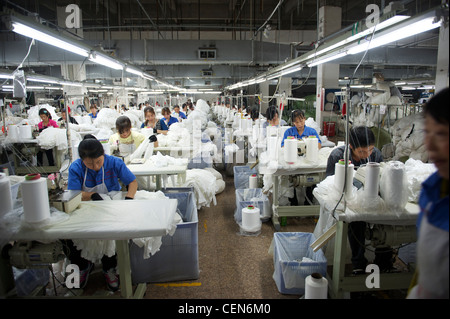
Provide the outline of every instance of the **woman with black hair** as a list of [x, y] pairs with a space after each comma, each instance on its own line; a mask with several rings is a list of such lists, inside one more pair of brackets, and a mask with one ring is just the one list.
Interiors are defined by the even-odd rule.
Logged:
[[[57, 128], [59, 127], [56, 121], [53, 120], [51, 115], [49, 111], [45, 108], [41, 108], [38, 113], [42, 121], [38, 123], [38, 128], [40, 133], [41, 132], [47, 128], [49, 127], [53, 127]], [[48, 149], [50, 150], [45, 150], [49, 166], [54, 166], [53, 149]], [[37, 162], [39, 166], [43, 166], [43, 153], [44, 152], [40, 151], [37, 154]]]
[[[121, 191], [121, 186], [118, 179], [128, 188], [125, 199], [132, 200], [136, 193], [138, 185], [136, 178], [121, 159], [105, 154], [102, 144], [92, 135], [86, 135], [78, 146], [79, 158], [72, 163], [69, 169], [68, 190], [82, 190], [82, 201], [95, 200], [103, 200], [102, 196], [112, 195]], [[80, 270], [80, 288], [84, 288], [87, 282], [88, 277], [93, 267], [93, 263], [81, 257], [81, 252], [74, 247], [72, 240], [67, 240], [65, 245], [69, 248], [68, 256], [72, 263], [77, 264]], [[117, 261], [116, 256], [109, 257], [105, 255], [102, 259], [103, 270], [107, 285], [110, 290], [115, 291], [119, 288], [119, 281], [116, 272]]]
[[279, 125], [283, 126], [287, 125], [287, 122], [280, 118], [278, 110], [276, 106], [272, 105], [273, 106], [269, 106], [266, 111], [266, 116], [267, 122], [266, 122], [264, 127], [269, 126], [279, 126]]

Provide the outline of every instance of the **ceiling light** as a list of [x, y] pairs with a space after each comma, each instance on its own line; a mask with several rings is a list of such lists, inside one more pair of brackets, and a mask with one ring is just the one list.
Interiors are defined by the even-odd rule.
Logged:
[[349, 49], [348, 52], [350, 54], [356, 54], [400, 40], [411, 36], [431, 30], [435, 28], [440, 27], [441, 21], [436, 21], [435, 16], [422, 19], [414, 23], [410, 23], [402, 27], [377, 37], [376, 35], [372, 40], [362, 44], [357, 45]]
[[326, 57], [318, 60], [313, 61], [307, 64], [310, 68], [330, 61], [338, 59], [348, 54], [346, 53], [348, 52], [342, 52], [337, 54], [329, 56]]
[[66, 41], [60, 39], [47, 33], [42, 32], [34, 28], [18, 22], [13, 21], [12, 24], [13, 31], [24, 36], [34, 39], [70, 52], [86, 57], [89, 55], [87, 50], [78, 46], [76, 46]]
[[144, 76], [143, 72], [133, 68], [127, 66], [126, 69], [127, 72], [143, 77]]
[[102, 55], [95, 52], [92, 52], [90, 55], [89, 60], [95, 63], [97, 63], [113, 69], [119, 70], [123, 69], [123, 65], [120, 63], [112, 59]]
[[27, 81], [35, 82], [48, 83], [55, 84], [59, 84], [59, 82], [55, 80], [42, 78], [31, 77], [27, 77]]

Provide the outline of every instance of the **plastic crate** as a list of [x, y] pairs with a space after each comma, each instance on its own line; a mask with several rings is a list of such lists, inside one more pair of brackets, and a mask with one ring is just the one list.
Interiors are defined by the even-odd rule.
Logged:
[[[321, 248], [315, 253], [310, 246], [315, 241], [315, 237], [312, 233], [294, 232], [276, 232], [274, 235], [274, 270], [273, 277], [280, 293], [285, 294], [290, 294], [301, 295], [305, 293], [305, 278], [313, 273], [319, 273], [326, 278], [327, 260]], [[304, 257], [312, 261], [302, 261]]]
[[198, 169], [211, 168], [212, 166], [213, 161], [212, 156], [208, 153], [210, 152], [202, 152], [201, 155], [198, 155], [192, 158], [189, 162], [187, 168], [190, 169]]
[[44, 287], [49, 283], [50, 274], [49, 269], [45, 268], [27, 269], [19, 269], [15, 267], [12, 267], [15, 281], [16, 291], [18, 296], [30, 296], [36, 288], [40, 287]]
[[234, 175], [234, 183], [235, 189], [244, 189], [249, 188], [249, 177], [253, 174], [258, 174], [256, 168], [252, 169], [248, 166], [235, 166], [233, 167]]
[[146, 260], [143, 257], [144, 248], [139, 247], [131, 241], [130, 244], [130, 258], [133, 284], [148, 282], [163, 282], [183, 280], [193, 280], [199, 278], [198, 245], [198, 217], [194, 194], [192, 191], [184, 191], [192, 188], [171, 188], [162, 190], [168, 198], [174, 198], [178, 200], [178, 208], [183, 219], [183, 223], [177, 225], [177, 228], [173, 236], [167, 235], [162, 237], [162, 244], [159, 251]]
[[234, 217], [236, 222], [239, 224], [242, 222], [242, 209], [250, 205], [252, 205], [259, 208], [261, 220], [264, 221], [269, 220], [272, 214], [271, 207], [268, 197], [263, 193], [261, 188], [250, 189], [246, 188], [246, 189], [235, 189], [236, 199], [236, 207]]

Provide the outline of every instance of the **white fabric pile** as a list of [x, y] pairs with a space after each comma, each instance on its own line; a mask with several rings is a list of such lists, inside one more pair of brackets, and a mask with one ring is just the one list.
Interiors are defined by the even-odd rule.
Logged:
[[95, 118], [93, 124], [94, 122], [95, 127], [99, 128], [110, 129], [115, 129], [115, 126], [116, 120], [120, 115], [116, 110], [108, 108], [102, 108], [98, 114], [96, 120]]
[[[186, 187], [193, 187], [196, 200], [197, 209], [200, 209], [202, 207], [210, 207], [211, 201], [215, 205], [217, 205], [215, 195], [218, 190], [224, 186], [218, 178], [218, 176], [211, 172], [211, 169], [204, 168], [206, 169], [190, 169], [186, 171], [186, 182], [181, 186]], [[217, 180], [220, 182], [216, 183]]]
[[41, 123], [41, 119], [38, 113], [40, 109], [45, 108], [49, 111], [51, 115], [53, 120], [56, 121], [59, 119], [59, 116], [56, 114], [55, 107], [52, 106], [48, 104], [44, 104], [42, 105], [38, 105], [30, 107], [31, 108], [27, 111], [28, 119], [28, 123], [31, 125], [37, 125], [40, 121]]
[[[100, 261], [104, 254], [109, 257], [113, 256], [116, 252], [115, 240], [99, 240], [73, 239], [74, 244], [81, 252], [82, 257], [95, 263]], [[155, 237], [136, 238], [131, 240], [139, 247], [144, 247], [143, 259], [147, 259], [152, 255], [159, 251], [162, 243], [162, 236], [153, 236]], [[168, 199], [161, 191], [154, 192], [138, 191], [135, 196], [135, 200], [143, 200]], [[182, 219], [179, 214], [175, 214], [173, 224], [182, 223]], [[176, 227], [173, 227], [169, 233], [170, 237], [174, 234]]]
[[[61, 129], [52, 127], [48, 127], [48, 128], [42, 131], [36, 138], [40, 147], [44, 149], [51, 149], [55, 147], [59, 150], [66, 150], [68, 147], [66, 132], [66, 129]], [[74, 134], [75, 136], [75, 131]]]
[[185, 126], [184, 120], [182, 123], [175, 123], [171, 125], [167, 134], [166, 135], [160, 134], [158, 136], [158, 144], [160, 147], [164, 147], [171, 146], [169, 147], [182, 146], [187, 146], [192, 145], [191, 135], [189, 130]]
[[397, 160], [404, 156], [425, 162], [428, 162], [428, 154], [426, 151], [423, 139], [424, 139], [424, 123], [422, 114], [418, 113], [404, 118], [396, 122], [391, 129], [392, 135], [392, 139], [395, 149], [394, 160]]

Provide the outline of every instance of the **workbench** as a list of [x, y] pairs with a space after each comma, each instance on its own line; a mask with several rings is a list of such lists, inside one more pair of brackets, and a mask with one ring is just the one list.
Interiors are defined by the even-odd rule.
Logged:
[[23, 227], [19, 217], [17, 221], [18, 225], [9, 225], [8, 230], [0, 229], [2, 237], [6, 236], [9, 241], [35, 241], [49, 242], [64, 239], [73, 239], [115, 240], [120, 280], [120, 288], [121, 296], [125, 298], [142, 298], [146, 290], [146, 283], [139, 283], [133, 295], [129, 250], [129, 239], [167, 235], [176, 225], [173, 224], [177, 206], [177, 199], [156, 199], [154, 200], [129, 200], [82, 202], [76, 210], [69, 214], [67, 219], [49, 226], [36, 229]]
[[186, 172], [188, 164], [187, 159], [183, 163], [182, 165], [175, 165], [159, 166], [149, 158], [141, 164], [134, 164], [130, 163], [126, 165], [132, 173], [136, 176], [156, 176], [156, 190], [160, 190], [162, 187], [161, 179], [163, 175], [177, 175], [177, 181], [180, 186], [186, 181]]
[[280, 150], [278, 164], [276, 168], [272, 168], [272, 166], [258, 164], [258, 170], [259, 174], [264, 175], [268, 174], [272, 175], [273, 186], [272, 199], [272, 221], [276, 231], [280, 231], [281, 226], [279, 219], [281, 217], [295, 217], [318, 216], [320, 209], [320, 205], [285, 206], [279, 206], [280, 186], [279, 188], [280, 179], [284, 176], [304, 175], [304, 179], [312, 181], [307, 184], [313, 184], [312, 180], [318, 184], [325, 176], [327, 160], [330, 150], [324, 150], [317, 163], [310, 163], [306, 161], [305, 156], [298, 157], [297, 162], [293, 164], [287, 164], [282, 157], [283, 154]]
[[336, 203], [328, 200], [314, 189], [313, 194], [320, 204], [320, 216], [314, 234], [318, 241], [312, 245], [322, 245], [334, 235], [334, 245], [331, 240], [327, 245], [327, 250], [331, 248], [333, 256], [333, 263], [332, 273], [327, 275], [328, 281], [329, 293], [332, 298], [343, 298], [345, 292], [377, 290], [407, 289], [410, 285], [412, 278], [413, 272], [385, 273], [380, 273], [380, 289], [366, 287], [366, 275], [360, 275], [350, 276], [345, 274], [345, 266], [348, 260], [347, 253], [349, 248], [348, 241], [348, 222], [363, 221], [373, 224], [392, 225], [415, 225], [419, 211], [419, 205], [412, 203], [407, 203], [404, 209], [396, 214], [368, 214], [367, 212], [361, 213], [347, 206], [343, 209], [344, 206], [340, 204], [337, 209], [333, 212]]

